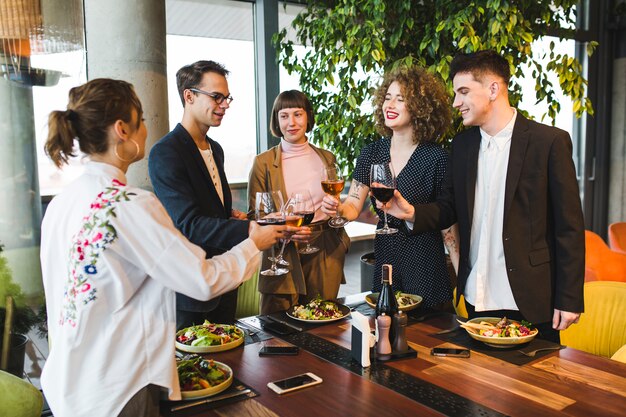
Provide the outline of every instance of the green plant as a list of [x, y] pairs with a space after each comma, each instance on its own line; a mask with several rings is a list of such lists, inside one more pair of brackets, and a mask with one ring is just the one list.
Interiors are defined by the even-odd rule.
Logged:
[[[584, 112], [593, 113], [591, 102], [585, 96], [586, 82], [580, 61], [556, 50], [552, 41], [548, 54], [548, 64], [543, 67], [531, 46], [533, 41], [550, 33], [558, 33], [561, 38], [573, 35], [574, 27], [576, 0], [474, 0], [470, 2], [451, 0], [308, 0], [306, 9], [297, 16], [292, 25], [301, 44], [310, 46], [304, 57], [297, 57], [294, 43], [287, 39], [287, 29], [274, 35], [279, 61], [289, 73], [298, 72], [302, 90], [310, 97], [316, 109], [316, 127], [311, 140], [335, 152], [342, 167], [351, 172], [357, 156], [364, 145], [378, 138], [370, 111], [363, 103], [371, 103], [373, 91], [384, 71], [399, 65], [420, 64], [439, 74], [447, 83], [452, 96], [452, 87], [449, 78], [449, 63], [457, 52], [470, 52], [494, 48], [508, 58], [513, 75], [520, 77], [527, 66], [536, 82], [536, 103], [548, 102], [547, 115], [553, 122], [561, 106], [555, 98], [555, 86], [547, 79], [550, 71], [558, 76], [559, 88], [573, 100], [574, 111], [579, 118]], [[510, 86], [511, 103], [515, 106], [521, 98], [521, 87], [514, 79]], [[458, 116], [445, 139], [449, 139], [463, 127]], [[591, 54], [597, 43], [589, 42], [587, 52]]]
[[0, 244], [0, 345], [2, 342], [1, 335], [4, 334], [5, 319], [6, 313], [6, 296], [12, 296], [15, 306], [12, 332], [27, 334], [33, 327], [37, 326], [41, 334], [43, 321], [45, 317], [41, 311], [37, 313], [29, 306], [25, 304], [25, 297], [19, 285], [12, 280], [12, 273], [6, 259], [2, 254], [4, 245]]

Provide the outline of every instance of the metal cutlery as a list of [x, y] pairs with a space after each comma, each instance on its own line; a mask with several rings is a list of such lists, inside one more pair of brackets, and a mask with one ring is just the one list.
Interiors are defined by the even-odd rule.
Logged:
[[554, 346], [550, 347], [547, 347], [541, 348], [526, 352], [522, 350], [518, 350], [518, 352], [526, 356], [531, 357], [535, 357], [538, 352], [544, 351], [555, 350], [559, 350], [563, 348], [563, 346]]
[[205, 399], [193, 402], [189, 402], [181, 405], [176, 406], [171, 408], [171, 412], [173, 412], [188, 408], [197, 406], [199, 405], [211, 403], [226, 399], [237, 397], [242, 395], [246, 395], [252, 392], [250, 389], [244, 389], [244, 390], [228, 393]]

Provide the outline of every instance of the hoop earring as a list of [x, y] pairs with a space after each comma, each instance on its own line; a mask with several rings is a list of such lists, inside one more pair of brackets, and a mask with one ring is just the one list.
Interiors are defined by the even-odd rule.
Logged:
[[125, 159], [121, 157], [120, 156], [117, 149], [118, 145], [122, 142], [118, 142], [115, 146], [114, 153], [115, 155], [120, 161], [125, 162], [131, 162], [139, 155], [140, 151], [138, 143], [132, 139], [128, 139], [135, 145], [136, 151], [133, 157], [129, 159]]

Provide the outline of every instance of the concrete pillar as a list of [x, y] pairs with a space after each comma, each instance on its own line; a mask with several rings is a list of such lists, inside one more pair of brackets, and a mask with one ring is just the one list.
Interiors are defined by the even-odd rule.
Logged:
[[[34, 298], [42, 293], [41, 274], [39, 258], [41, 210], [36, 153], [32, 87], [7, 80], [0, 76], [0, 141], [0, 242], [5, 246], [3, 254], [7, 259], [13, 281], [18, 284], [28, 298]], [[27, 65], [28, 58], [23, 57], [23, 65]], [[5, 304], [3, 299], [0, 304]]]
[[153, 144], [169, 131], [166, 68], [166, 35], [165, 0], [106, 0], [85, 0], [84, 5], [88, 79], [92, 79], [105, 77], [125, 80], [133, 84], [142, 103], [148, 131], [148, 137], [146, 145], [146, 158], [142, 161], [132, 164], [128, 173], [129, 183], [139, 187], [151, 189], [148, 173], [147, 157]]
[[616, 41], [616, 57], [613, 68], [611, 129], [610, 160], [609, 206], [608, 223], [621, 222], [626, 221], [626, 170], [625, 166], [626, 156], [626, 20], [623, 20], [619, 29]]
[[270, 134], [269, 121], [274, 100], [279, 93], [279, 70], [276, 55], [276, 51], [271, 41], [272, 35], [278, 31], [278, 0], [257, 0], [254, 7], [255, 33], [255, 53], [257, 93], [257, 113], [258, 151], [262, 152], [278, 144], [281, 141]]

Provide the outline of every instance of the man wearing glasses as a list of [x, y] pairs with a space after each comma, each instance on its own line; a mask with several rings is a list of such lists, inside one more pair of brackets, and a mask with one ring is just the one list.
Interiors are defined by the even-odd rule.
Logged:
[[[211, 61], [199, 61], [183, 67], [176, 74], [177, 86], [184, 111], [182, 122], [154, 145], [149, 156], [149, 173], [155, 193], [165, 207], [177, 228], [191, 241], [204, 249], [208, 258], [225, 252], [248, 237], [249, 224], [244, 213], [232, 209], [231, 193], [224, 170], [224, 153], [222, 147], [207, 135], [209, 128], [219, 126], [233, 98], [230, 94], [226, 77], [229, 73], [221, 64]], [[201, 323], [206, 319], [218, 323], [230, 323], [234, 322], [237, 299], [237, 289], [204, 303], [177, 293], [177, 329]]]

